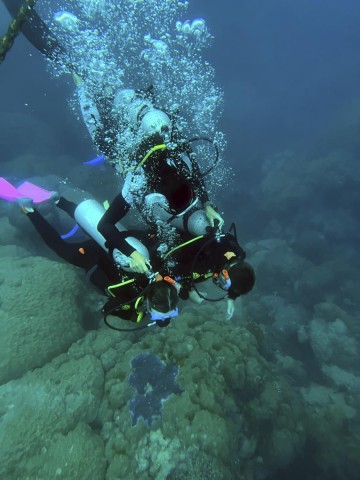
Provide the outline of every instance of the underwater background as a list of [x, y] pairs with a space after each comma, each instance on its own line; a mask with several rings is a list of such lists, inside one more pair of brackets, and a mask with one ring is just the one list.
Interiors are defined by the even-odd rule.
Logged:
[[[88, 286], [81, 271], [60, 261], [44, 244], [16, 205], [0, 201], [0, 478], [5, 479], [132, 479], [339, 480], [359, 480], [360, 460], [360, 316], [359, 312], [360, 170], [360, 4], [354, 0], [306, 0], [204, 1], [176, 2], [169, 0], [113, 1], [113, 6], [130, 14], [135, 4], [142, 19], [148, 18], [151, 36], [176, 22], [204, 18], [210, 35], [201, 46], [185, 43], [173, 57], [174, 70], [182, 68], [184, 89], [176, 89], [162, 52], [150, 41], [143, 65], [135, 62], [126, 49], [136, 54], [138, 45], [124, 45], [117, 58], [128, 67], [110, 82], [154, 81], [168, 109], [175, 95], [184, 107], [183, 122], [219, 139], [224, 161], [206, 181], [213, 199], [223, 214], [228, 228], [235, 221], [239, 239], [258, 275], [254, 290], [239, 302], [232, 320], [226, 322], [226, 304], [181, 305], [181, 315], [168, 328], [135, 333], [119, 333], [105, 329], [99, 311], [105, 299]], [[112, 167], [83, 165], [98, 155], [82, 122], [71, 77], [39, 54], [21, 34], [0, 66], [0, 129], [1, 175], [15, 185], [26, 179], [78, 201], [90, 194], [101, 200], [114, 198], [120, 187]], [[111, 21], [101, 13], [112, 3], [104, 0], [37, 1], [36, 9], [50, 26], [55, 12], [75, 8], [89, 24]], [[74, 226], [50, 205], [42, 205], [42, 212], [62, 233]], [[126, 40], [141, 25], [135, 15], [121, 25]], [[0, 33], [4, 35], [11, 18], [0, 2]], [[114, 12], [111, 33], [120, 29]], [[208, 111], [205, 119], [190, 110]], [[113, 37], [118, 48], [123, 39]]]

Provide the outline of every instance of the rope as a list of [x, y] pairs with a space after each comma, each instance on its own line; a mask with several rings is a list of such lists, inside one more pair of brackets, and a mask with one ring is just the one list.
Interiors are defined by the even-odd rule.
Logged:
[[19, 11], [15, 18], [11, 22], [6, 34], [1, 38], [0, 43], [0, 65], [4, 60], [7, 53], [11, 48], [17, 36], [21, 31], [21, 27], [31, 13], [35, 4], [37, 0], [25, 0], [25, 3], [21, 6]]

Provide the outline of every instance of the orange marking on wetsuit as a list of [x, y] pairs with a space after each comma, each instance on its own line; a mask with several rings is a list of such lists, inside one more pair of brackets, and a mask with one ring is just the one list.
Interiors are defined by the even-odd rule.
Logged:
[[80, 247], [79, 250], [80, 254], [85, 254], [85, 249], [82, 247]]

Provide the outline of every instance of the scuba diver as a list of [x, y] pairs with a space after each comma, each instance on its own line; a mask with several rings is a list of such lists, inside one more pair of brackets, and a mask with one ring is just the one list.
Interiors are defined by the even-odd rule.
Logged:
[[[207, 234], [196, 237], [192, 237], [187, 234], [182, 234], [182, 243], [168, 252], [163, 259], [167, 264], [169, 271], [181, 285], [180, 296], [183, 300], [189, 298], [196, 303], [200, 303], [204, 300], [214, 302], [227, 298], [227, 320], [232, 319], [235, 309], [235, 299], [252, 291], [255, 281], [255, 272], [251, 265], [245, 261], [246, 253], [237, 241], [236, 229], [233, 223], [227, 233], [222, 233], [217, 226], [209, 230]], [[224, 291], [224, 295], [219, 298], [212, 299], [205, 296], [198, 290], [196, 284], [207, 280], [211, 277], [215, 285]]]
[[[224, 221], [210, 201], [205, 186], [204, 179], [191, 147], [191, 142], [182, 138], [174, 123], [166, 113], [156, 108], [148, 98], [151, 93], [151, 89], [144, 92], [136, 92], [130, 89], [121, 90], [116, 96], [110, 109], [108, 101], [104, 101], [99, 109], [84, 92], [85, 87], [79, 81], [79, 97], [84, 120], [91, 136], [98, 149], [110, 159], [124, 177], [124, 184], [121, 192], [117, 196], [99, 223], [98, 228], [102, 235], [116, 248], [116, 232], [114, 226], [133, 206], [140, 212], [146, 224], [153, 228], [157, 228], [159, 236], [169, 239], [177, 236], [172, 234], [171, 228], [197, 235], [205, 234], [208, 227], [213, 227], [215, 219], [221, 228]], [[113, 111], [122, 111], [131, 128], [140, 132], [141, 141], [136, 151], [129, 156], [127, 169], [119, 164], [116, 152], [116, 145], [121, 134], [116, 125], [116, 120], [109, 121]], [[134, 257], [134, 266], [141, 274], [148, 269], [145, 260], [137, 251], [127, 253]], [[106, 128], [102, 120], [106, 116]], [[106, 113], [103, 109], [108, 105]]]
[[[84, 270], [88, 279], [102, 294], [106, 294], [109, 298], [102, 310], [106, 324], [115, 330], [126, 331], [130, 329], [123, 329], [112, 326], [107, 320], [109, 314], [138, 323], [148, 314], [150, 317], [150, 323], [129, 330], [139, 330], [155, 324], [162, 328], [170, 324], [170, 319], [178, 316], [178, 294], [180, 287], [174, 280], [164, 274], [154, 273], [148, 276], [128, 274], [131, 270], [128, 259], [123, 255], [122, 264], [114, 262], [106, 252], [105, 241], [96, 230], [96, 223], [103, 213], [102, 206], [94, 200], [85, 200], [78, 205], [62, 197], [56, 192], [49, 192], [26, 181], [18, 190], [1, 178], [1, 197], [9, 201], [16, 201], [49, 248], [65, 261]], [[53, 201], [55, 205], [76, 220], [86, 234], [90, 237], [83, 241], [72, 243], [67, 242], [47, 221], [34, 207], [34, 202], [39, 203], [49, 199]], [[132, 237], [130, 231], [123, 229], [123, 242], [133, 243], [137, 249], [142, 251], [144, 256], [149, 256], [149, 249], [136, 238]], [[45, 197], [36, 200], [37, 191], [48, 193]], [[144, 233], [143, 239], [151, 247], [151, 242]], [[152, 263], [156, 265], [156, 258]]]

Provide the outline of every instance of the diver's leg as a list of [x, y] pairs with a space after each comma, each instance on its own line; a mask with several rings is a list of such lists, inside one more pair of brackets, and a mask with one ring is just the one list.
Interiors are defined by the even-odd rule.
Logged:
[[68, 200], [61, 196], [59, 200], [56, 202], [56, 206], [67, 213], [71, 218], [75, 219], [74, 214], [75, 216], [75, 209], [76, 209], [78, 205], [75, 203]]
[[83, 248], [83, 244], [74, 243], [70, 244], [63, 240], [55, 228], [52, 227], [38, 211], [34, 210], [33, 212], [29, 212], [26, 214], [29, 219], [47, 246], [52, 250], [60, 257], [71, 264], [88, 270], [94, 263], [92, 260]]
[[70, 244], [63, 240], [58, 233], [41, 215], [38, 211], [34, 210], [34, 212], [27, 213], [27, 216], [38, 232], [48, 247], [56, 253], [62, 259], [73, 265], [81, 268], [86, 271], [86, 275], [91, 284], [95, 286], [103, 294], [111, 281], [113, 272], [112, 269], [112, 262], [106, 261], [106, 256], [96, 242], [91, 239], [81, 243], [74, 243]]

